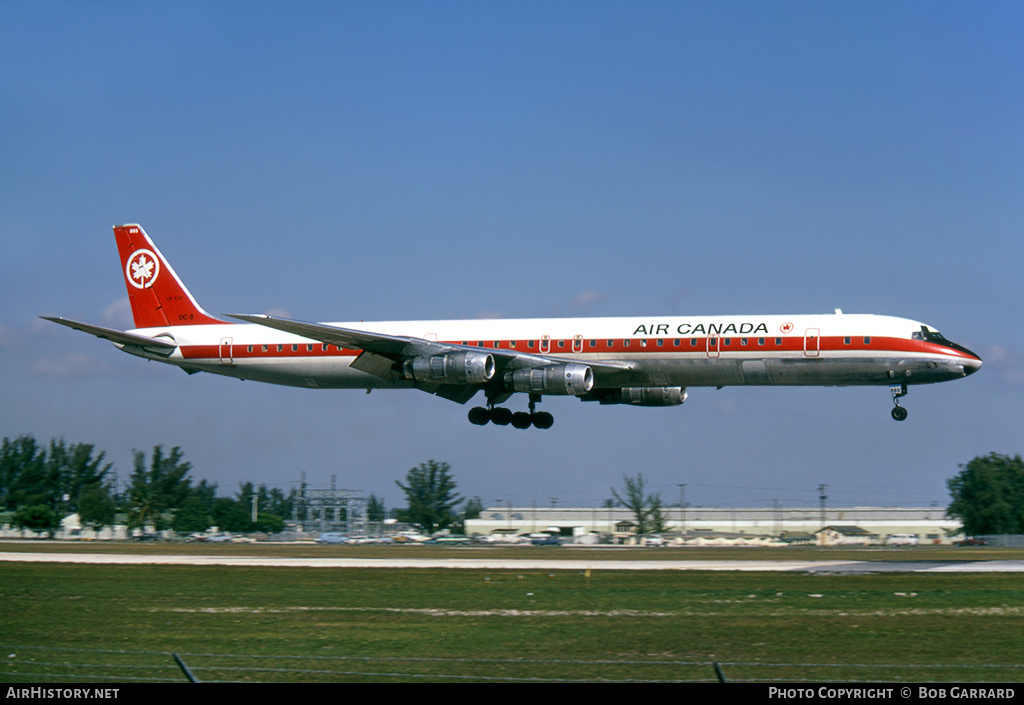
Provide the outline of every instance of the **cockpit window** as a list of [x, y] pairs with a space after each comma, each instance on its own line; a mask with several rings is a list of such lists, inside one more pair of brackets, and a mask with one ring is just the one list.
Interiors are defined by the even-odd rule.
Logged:
[[949, 342], [940, 332], [928, 329], [926, 326], [922, 326], [920, 331], [916, 331], [912, 334], [912, 338], [916, 340], [922, 340], [935, 343], [948, 344]]

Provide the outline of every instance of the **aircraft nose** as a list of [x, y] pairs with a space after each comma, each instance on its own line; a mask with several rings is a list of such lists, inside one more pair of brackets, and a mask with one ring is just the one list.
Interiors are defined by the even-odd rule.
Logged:
[[965, 348], [961, 350], [971, 356], [963, 361], [964, 375], [969, 375], [974, 373], [982, 367], [983, 363], [982, 359], [975, 353]]

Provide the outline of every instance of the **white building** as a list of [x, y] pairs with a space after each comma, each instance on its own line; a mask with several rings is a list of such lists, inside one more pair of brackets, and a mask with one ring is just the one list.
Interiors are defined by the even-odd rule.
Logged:
[[[668, 532], [694, 539], [713, 531], [716, 535], [739, 535], [752, 537], [777, 537], [791, 535], [806, 535], [809, 539], [824, 527], [837, 525], [858, 527], [870, 534], [870, 543], [884, 543], [889, 534], [916, 534], [921, 544], [949, 543], [960, 534], [960, 521], [946, 517], [944, 507], [913, 508], [909, 507], [831, 507], [824, 510], [809, 507], [741, 508], [688, 507], [682, 511], [677, 507], [667, 507], [662, 510]], [[634, 516], [625, 508], [511, 507], [490, 507], [483, 511], [479, 518], [466, 521], [466, 532], [471, 535], [553, 533], [566, 537], [577, 537], [596, 534], [625, 538], [634, 531]]]

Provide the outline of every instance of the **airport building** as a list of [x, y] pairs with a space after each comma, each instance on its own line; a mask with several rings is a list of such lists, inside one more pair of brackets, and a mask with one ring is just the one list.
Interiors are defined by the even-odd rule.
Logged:
[[[691, 506], [682, 510], [678, 507], [664, 507], [662, 513], [666, 529], [661, 535], [667, 543], [708, 544], [793, 542], [798, 541], [827, 545], [848, 544], [875, 544], [893, 542], [892, 537], [914, 535], [919, 543], [949, 543], [962, 537], [960, 521], [946, 517], [944, 507], [911, 508], [906, 507], [817, 507], [717, 508]], [[617, 543], [638, 543], [645, 539], [636, 535], [636, 523], [632, 512], [626, 508], [508, 507], [497, 506], [484, 509], [479, 518], [466, 521], [466, 534], [514, 538], [534, 534], [547, 533], [581, 541], [610, 540]]]

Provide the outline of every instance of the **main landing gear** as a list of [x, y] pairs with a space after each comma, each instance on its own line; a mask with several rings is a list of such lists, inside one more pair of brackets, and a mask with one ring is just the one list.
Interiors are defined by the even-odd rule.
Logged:
[[908, 411], [899, 405], [899, 399], [907, 395], [908, 391], [908, 386], [904, 383], [890, 385], [890, 390], [893, 398], [894, 406], [891, 413], [893, 419], [897, 421], [902, 421], [906, 419], [908, 415]]
[[506, 426], [511, 424], [516, 429], [526, 429], [532, 425], [539, 429], [547, 429], [552, 427], [554, 420], [551, 413], [535, 411], [536, 404], [540, 399], [540, 395], [530, 395], [529, 412], [515, 412], [503, 407], [495, 407], [489, 399], [488, 407], [474, 407], [469, 411], [468, 418], [471, 423], [482, 426], [490, 422], [500, 426]]

